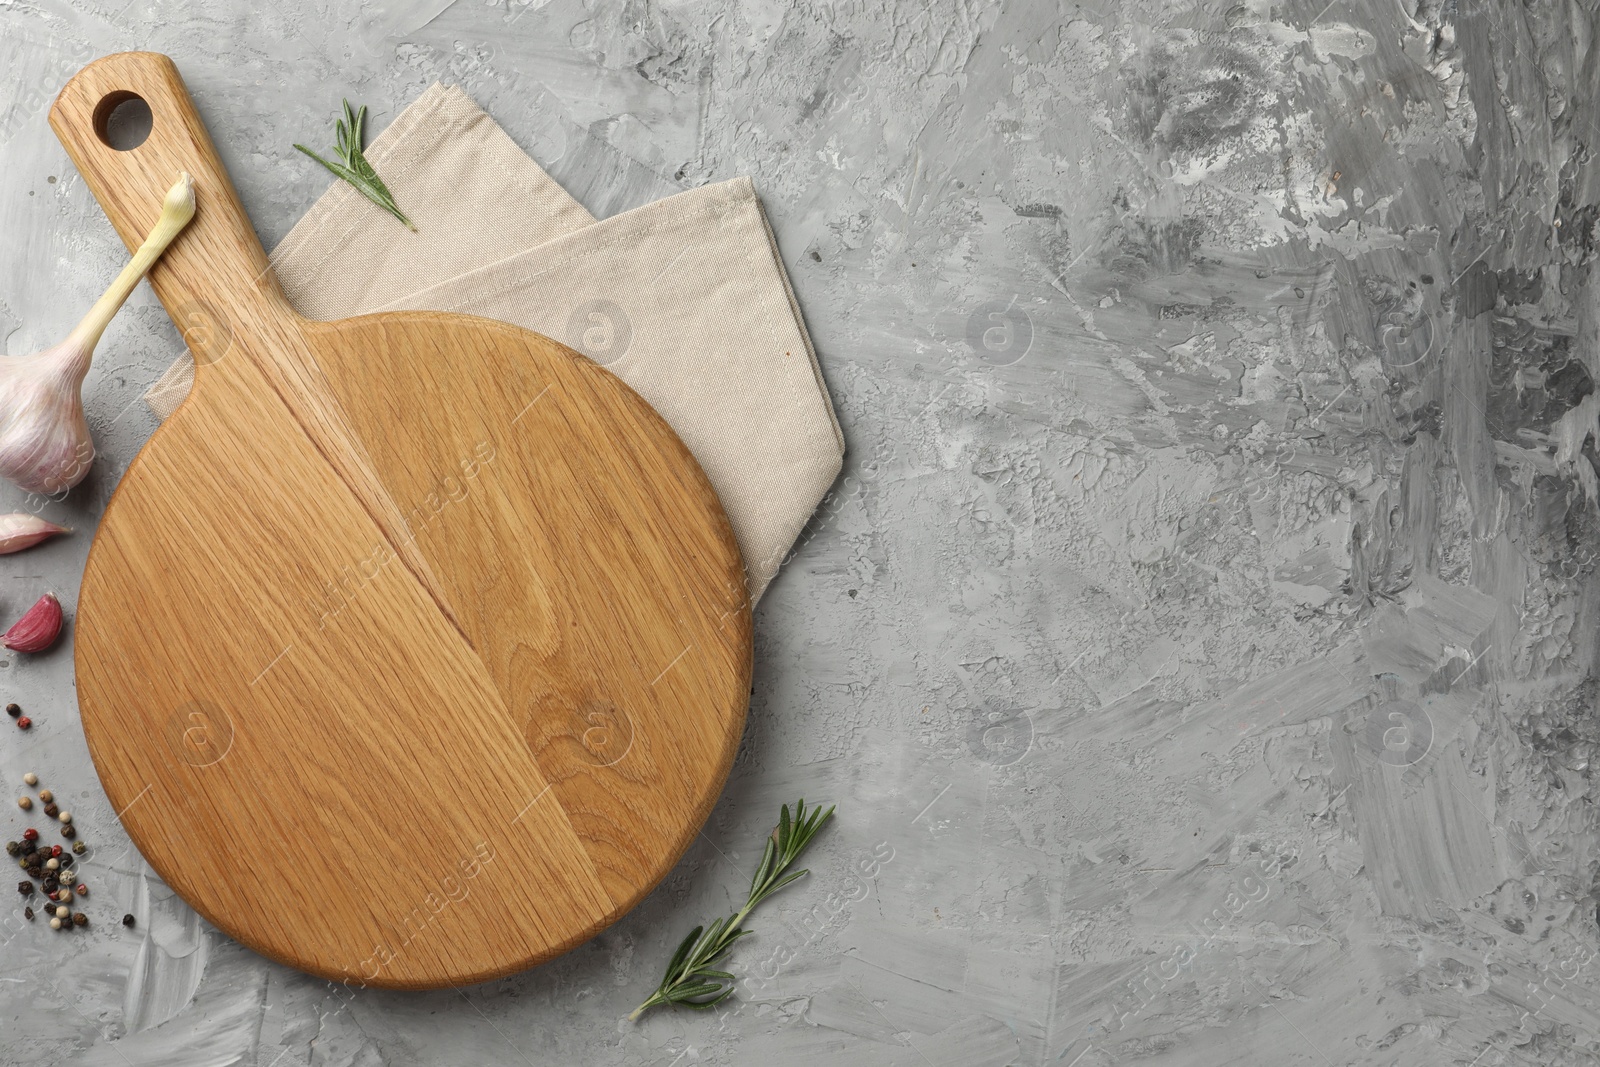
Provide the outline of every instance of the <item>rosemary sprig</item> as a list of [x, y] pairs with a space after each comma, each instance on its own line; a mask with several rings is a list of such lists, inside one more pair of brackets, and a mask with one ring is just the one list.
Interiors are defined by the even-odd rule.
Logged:
[[324, 158], [300, 143], [293, 146], [321, 164], [336, 176], [348, 182], [374, 203], [390, 213], [415, 233], [418, 228], [399, 208], [390, 192], [363, 154], [364, 138], [364, 127], [367, 111], [366, 105], [354, 112], [347, 99], [343, 102], [344, 118], [336, 122], [337, 154], [343, 162], [334, 162]]
[[633, 1020], [653, 1006], [675, 1004], [697, 1009], [709, 1009], [733, 993], [736, 979], [728, 971], [712, 968], [738, 939], [750, 932], [741, 927], [744, 920], [763, 900], [809, 872], [803, 869], [784, 876], [784, 872], [799, 856], [836, 810], [831, 805], [825, 812], [815, 807], [808, 815], [803, 798], [796, 803], [793, 820], [788, 805], [782, 807], [780, 821], [768, 837], [760, 864], [752, 880], [747, 902], [732, 918], [718, 918], [707, 928], [696, 926], [677, 948], [656, 991], [628, 1016]]

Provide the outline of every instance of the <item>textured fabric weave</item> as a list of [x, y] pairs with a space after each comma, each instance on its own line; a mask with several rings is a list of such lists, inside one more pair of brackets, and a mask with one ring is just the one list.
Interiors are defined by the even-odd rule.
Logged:
[[[759, 200], [748, 178], [689, 190], [598, 223], [459, 89], [435, 84], [368, 146], [367, 155], [419, 231], [409, 232], [343, 182], [333, 184], [269, 257], [290, 300], [308, 318], [334, 319], [381, 310], [445, 310], [500, 319], [558, 339], [613, 371], [658, 410], [701, 463], [724, 505], [744, 556], [752, 599], [759, 598], [842, 466], [843, 441], [812, 347]], [[146, 403], [160, 419], [174, 412], [193, 384], [193, 361], [186, 352], [146, 393]]]

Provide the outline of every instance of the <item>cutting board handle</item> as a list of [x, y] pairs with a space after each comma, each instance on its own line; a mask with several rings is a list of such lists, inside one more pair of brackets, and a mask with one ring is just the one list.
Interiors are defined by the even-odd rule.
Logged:
[[[104, 56], [85, 67], [64, 86], [50, 111], [49, 123], [129, 250], [137, 249], [159, 216], [164, 195], [183, 171], [194, 177], [197, 206], [195, 218], [150, 271], [150, 284], [194, 350], [198, 367], [206, 365], [205, 339], [270, 328], [272, 320], [296, 315], [281, 290], [259, 240], [173, 61], [162, 53], [129, 52]], [[138, 147], [119, 151], [106, 139], [107, 120], [116, 107], [135, 96], [146, 101], [153, 121], [149, 136]]]

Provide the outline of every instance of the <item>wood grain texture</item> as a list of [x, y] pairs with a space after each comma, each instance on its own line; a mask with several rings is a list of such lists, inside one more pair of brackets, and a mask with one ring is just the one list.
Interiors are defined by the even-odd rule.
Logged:
[[[138, 245], [180, 169], [195, 176], [198, 214], [152, 272], [149, 280], [197, 355], [196, 388], [130, 466], [108, 507], [88, 559], [75, 624], [79, 703], [88, 744], [110, 801], [153, 868], [212, 923], [268, 957], [333, 980], [400, 988], [439, 987], [500, 977], [574, 947], [631, 908], [675, 864], [718, 798], [742, 731], [752, 669], [750, 608], [733, 533], [704, 474], [662, 418], [611, 374], [548, 338], [493, 321], [436, 313], [383, 314], [330, 323], [307, 322], [288, 305], [173, 63], [156, 53], [125, 53], [91, 63], [62, 90], [49, 120], [125, 243]], [[116, 152], [100, 139], [106, 101], [139, 94], [154, 113], [152, 136], [134, 151]]]

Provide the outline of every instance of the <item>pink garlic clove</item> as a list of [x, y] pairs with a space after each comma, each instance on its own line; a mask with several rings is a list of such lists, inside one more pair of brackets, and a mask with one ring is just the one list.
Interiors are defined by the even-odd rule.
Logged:
[[4, 634], [0, 641], [6, 648], [25, 653], [40, 652], [50, 647], [56, 640], [61, 629], [63, 617], [62, 606], [53, 593], [46, 593]]
[[33, 546], [54, 535], [72, 532], [67, 528], [44, 520], [34, 515], [23, 513], [0, 515], [0, 554], [14, 553]]

